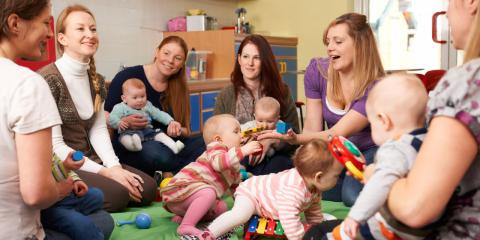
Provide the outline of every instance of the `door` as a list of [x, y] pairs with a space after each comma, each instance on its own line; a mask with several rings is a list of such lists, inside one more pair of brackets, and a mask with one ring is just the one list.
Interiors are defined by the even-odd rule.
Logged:
[[376, 36], [377, 42], [384, 67], [388, 71], [405, 70], [420, 73], [435, 69], [448, 69], [461, 63], [461, 54], [457, 54], [451, 43], [450, 38], [447, 19], [445, 13], [448, 6], [448, 1], [430, 0], [360, 0], [355, 2], [355, 11], [367, 15], [368, 20]]

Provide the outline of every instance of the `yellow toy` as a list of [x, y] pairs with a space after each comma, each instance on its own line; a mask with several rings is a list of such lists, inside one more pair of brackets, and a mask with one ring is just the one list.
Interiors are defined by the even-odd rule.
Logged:
[[242, 137], [248, 137], [254, 134], [255, 133], [261, 132], [262, 131], [266, 129], [263, 127], [252, 127], [254, 128], [250, 128], [245, 130], [241, 132]]
[[165, 187], [168, 185], [172, 178], [170, 177], [163, 179], [160, 184], [160, 189], [161, 189]]

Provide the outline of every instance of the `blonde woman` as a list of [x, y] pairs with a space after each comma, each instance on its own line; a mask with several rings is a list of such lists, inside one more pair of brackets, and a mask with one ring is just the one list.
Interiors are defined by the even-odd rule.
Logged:
[[[434, 231], [427, 239], [476, 239], [480, 234], [480, 156], [479, 152], [480, 132], [480, 108], [478, 103], [480, 96], [480, 0], [450, 0], [447, 12], [454, 47], [458, 49], [465, 49], [464, 64], [449, 70], [429, 95], [427, 110], [428, 131], [411, 170], [405, 178], [396, 181], [391, 190], [388, 199], [388, 209], [399, 222], [413, 228], [421, 228], [427, 226]], [[333, 227], [323, 223], [311, 231], [305, 239], [322, 239], [322, 235]], [[391, 221], [388, 223], [398, 225], [398, 222]], [[439, 223], [428, 225], [440, 219]], [[392, 238], [398, 237], [392, 234]]]
[[120, 165], [119, 161], [113, 150], [107, 129], [105, 117], [103, 110], [103, 104], [106, 94], [103, 78], [97, 74], [93, 56], [97, 50], [99, 42], [95, 19], [91, 11], [82, 5], [74, 5], [66, 8], [60, 13], [56, 23], [56, 34], [58, 50], [62, 55], [57, 61], [40, 70], [39, 73], [45, 78], [56, 101], [63, 124], [53, 128], [53, 150], [61, 159], [65, 159], [68, 153], [74, 150], [80, 150], [84, 152], [87, 158], [84, 164], [78, 173], [87, 184], [101, 189], [104, 193], [104, 208], [111, 212], [123, 210], [131, 199], [143, 205], [150, 204], [155, 195], [155, 184], [153, 179], [147, 175], [131, 167]]
[[[384, 75], [384, 70], [381, 62], [373, 33], [368, 23], [365, 15], [354, 13], [347, 13], [333, 20], [323, 34], [323, 41], [327, 48], [328, 59], [313, 58], [306, 70], [304, 83], [307, 100], [306, 104], [307, 112], [303, 134], [282, 135], [269, 133], [259, 138], [270, 137], [283, 139], [295, 144], [303, 144], [314, 139], [322, 139], [327, 140], [329, 135], [339, 135], [344, 136], [357, 145], [364, 155], [368, 163], [372, 163], [377, 147], [371, 139], [369, 123], [366, 116], [365, 105], [369, 90], [378, 79]], [[343, 201], [348, 206], [353, 205], [363, 185], [347, 175], [344, 180], [340, 178], [336, 187], [331, 191], [324, 193], [323, 198], [329, 200]]]

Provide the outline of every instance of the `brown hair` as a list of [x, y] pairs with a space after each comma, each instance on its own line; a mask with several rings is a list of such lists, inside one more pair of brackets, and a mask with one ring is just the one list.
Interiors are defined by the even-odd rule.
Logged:
[[137, 78], [129, 78], [131, 79], [127, 79], [122, 85], [122, 92], [125, 93], [127, 88], [130, 87], [136, 88], [139, 89], [145, 89], [145, 87], [144, 82]]
[[[343, 94], [338, 72], [334, 70], [332, 65], [329, 66], [327, 79], [331, 86], [328, 90], [329, 96], [331, 96], [334, 101], [346, 106], [353, 101], [362, 97], [370, 84], [381, 77], [385, 74], [378, 50], [376, 44], [375, 38], [371, 28], [367, 22], [367, 19], [365, 15], [354, 13], [347, 13], [339, 17], [332, 21], [323, 34], [323, 41], [325, 45], [328, 45], [327, 37], [329, 29], [334, 26], [341, 24], [346, 24], [348, 27], [348, 35], [353, 39], [354, 43], [353, 76], [355, 76], [354, 85], [354, 91], [351, 97], [345, 98]], [[319, 71], [324, 75], [324, 71], [319, 67]]]
[[160, 44], [157, 48], [158, 51], [165, 45], [169, 43], [175, 43], [179, 45], [182, 49], [184, 53], [184, 62], [182, 68], [175, 74], [171, 75], [168, 79], [168, 87], [165, 92], [165, 98], [160, 100], [161, 105], [165, 112], [166, 111], [171, 110], [173, 114], [173, 118], [180, 122], [182, 126], [186, 127], [189, 132], [191, 130], [189, 129], [190, 123], [190, 105], [189, 96], [187, 90], [187, 82], [185, 70], [185, 64], [186, 58], [188, 51], [187, 45], [183, 39], [177, 36], [169, 36], [164, 38]]
[[[256, 46], [259, 52], [261, 64], [260, 79], [259, 78], [262, 94], [264, 96], [269, 96], [278, 100], [281, 107], [281, 112], [285, 112], [287, 108], [287, 104], [284, 100], [288, 90], [287, 84], [283, 83], [271, 48], [264, 36], [252, 34], [244, 38], [239, 47], [237, 57], [241, 55], [244, 47], [248, 44], [252, 44]], [[237, 97], [241, 88], [246, 89], [253, 97], [253, 94], [247, 87], [244, 81], [239, 62], [235, 61], [234, 71], [231, 74], [231, 81], [234, 87], [235, 93], [235, 97]]]
[[[95, 20], [93, 13], [86, 7], [82, 5], [77, 4], [70, 6], [66, 7], [59, 15], [56, 24], [57, 47], [59, 53], [62, 54], [64, 50], [64, 46], [58, 41], [58, 36], [60, 33], [65, 34], [66, 27], [65, 23], [67, 18], [71, 13], [76, 12], [84, 12], [90, 15]], [[101, 104], [102, 102], [100, 94], [100, 85], [96, 70], [95, 60], [93, 56], [90, 57], [88, 75], [93, 84], [95, 90], [96, 96], [95, 94], [94, 108], [95, 114], [101, 110]]]
[[325, 172], [329, 170], [333, 165], [334, 159], [332, 155], [328, 149], [328, 143], [323, 140], [313, 140], [302, 146], [297, 150], [293, 158], [294, 165], [297, 170], [301, 176], [314, 177], [316, 173], [321, 172]]
[[0, 24], [1, 28], [0, 33], [0, 41], [7, 37], [11, 34], [8, 24], [8, 17], [13, 14], [17, 15], [21, 18], [27, 20], [31, 20], [38, 16], [44, 9], [50, 5], [50, 0], [2, 0], [0, 3]]
[[465, 49], [464, 61], [465, 63], [472, 59], [480, 57], [480, 3], [478, 3], [476, 12], [474, 20], [470, 29], [470, 31], [469, 38], [467, 42], [467, 46]]

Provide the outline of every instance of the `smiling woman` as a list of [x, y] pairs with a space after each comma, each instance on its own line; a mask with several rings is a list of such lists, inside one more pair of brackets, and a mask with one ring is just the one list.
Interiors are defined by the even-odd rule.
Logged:
[[[120, 72], [114, 77], [110, 86], [105, 105], [105, 111], [110, 113], [115, 105], [122, 102], [122, 86], [125, 81], [132, 78], [140, 79], [145, 84], [147, 100], [157, 108], [169, 114], [176, 121], [181, 124], [181, 130], [177, 131], [170, 126], [153, 121], [153, 129], [160, 129], [169, 136], [184, 143], [185, 147], [179, 153], [175, 153], [163, 143], [152, 140], [148, 140], [142, 143], [142, 150], [135, 152], [127, 150], [119, 141], [118, 133], [115, 134], [112, 140], [115, 151], [121, 162], [130, 165], [151, 175], [157, 170], [165, 172], [176, 172], [189, 163], [195, 160], [205, 149], [205, 145], [201, 136], [194, 137], [190, 136], [190, 107], [186, 81], [185, 62], [188, 48], [183, 39], [176, 36], [165, 37], [156, 50], [153, 62], [145, 65], [140, 65], [127, 68]], [[120, 121], [128, 123], [128, 129], [142, 129], [146, 127], [148, 121], [141, 114], [131, 114]]]
[[[267, 41], [263, 36], [254, 34], [244, 38], [239, 47], [234, 69], [231, 75], [231, 84], [225, 87], [219, 94], [216, 101], [215, 110], [215, 115], [226, 113], [234, 115], [241, 124], [254, 120], [254, 110], [255, 102], [261, 98], [267, 96], [276, 99], [280, 105], [280, 119], [290, 125], [295, 132], [299, 132], [298, 118], [295, 105], [288, 86], [282, 81], [271, 47]], [[249, 161], [245, 160], [241, 162], [246, 166], [247, 170], [255, 175], [260, 175], [278, 172], [294, 167], [293, 166], [290, 156], [295, 149], [295, 146], [286, 147], [282, 152], [278, 151], [275, 155], [265, 157], [266, 153], [270, 150], [270, 146], [274, 145], [274, 140], [262, 140], [263, 152], [255, 161]]]
[[[384, 70], [381, 62], [373, 33], [368, 23], [365, 15], [354, 13], [347, 13], [333, 20], [325, 31], [323, 37], [323, 41], [327, 48], [328, 58], [314, 58], [307, 67], [304, 81], [307, 100], [306, 108], [307, 112], [303, 134], [284, 135], [269, 133], [259, 137], [259, 139], [268, 138], [274, 138], [283, 139], [292, 143], [303, 144], [314, 139], [320, 139], [327, 140], [329, 135], [340, 135], [346, 137], [356, 145], [363, 153], [368, 163], [372, 162], [374, 154], [377, 148], [370, 137], [370, 127], [366, 116], [365, 105], [369, 90], [378, 79], [384, 75]], [[323, 194], [323, 198], [327, 200], [342, 201], [347, 205], [352, 206], [363, 185], [349, 176], [345, 176], [345, 182], [342, 175], [334, 189]], [[339, 172], [342, 167], [338, 166]], [[327, 129], [323, 129], [326, 124]]]
[[98, 48], [99, 41], [96, 23], [93, 13], [83, 5], [73, 5], [64, 9], [57, 18], [56, 31], [57, 42], [59, 51], [62, 56], [54, 63], [48, 65], [38, 72], [45, 78], [56, 101], [63, 124], [53, 128], [53, 150], [61, 159], [65, 159], [69, 152], [79, 150], [85, 153], [85, 163], [78, 173], [87, 184], [100, 188], [104, 194], [104, 208], [109, 211], [119, 211], [126, 207], [130, 198], [144, 205], [150, 204], [155, 195], [155, 187], [154, 180], [146, 174], [127, 166], [120, 165], [119, 161], [113, 150], [107, 129], [103, 107], [103, 102], [106, 96], [106, 90], [104, 84], [104, 80], [96, 71], [94, 56]]

